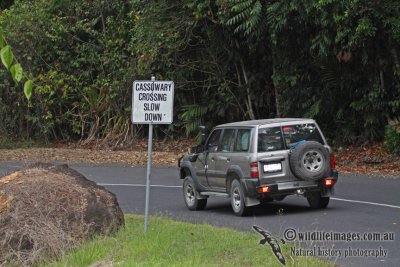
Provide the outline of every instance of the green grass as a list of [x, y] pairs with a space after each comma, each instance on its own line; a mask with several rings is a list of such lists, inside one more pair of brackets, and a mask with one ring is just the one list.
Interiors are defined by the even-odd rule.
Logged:
[[43, 147], [47, 147], [49, 143], [44, 140], [36, 140], [28, 138], [29, 139], [16, 138], [16, 139], [8, 137], [0, 136], [0, 149], [11, 149], [24, 148]]
[[[143, 234], [143, 216], [130, 215], [126, 217], [126, 227], [111, 237], [102, 237], [91, 241], [67, 255], [59, 261], [50, 263], [45, 266], [89, 266], [95, 263], [103, 262], [105, 264], [97, 266], [281, 266], [272, 253], [269, 245], [259, 245], [260, 236], [255, 233], [245, 233], [226, 228], [219, 228], [203, 224], [193, 224], [175, 221], [169, 219], [152, 217], [149, 221], [148, 235]], [[288, 266], [332, 266], [334, 264], [310, 257], [291, 257], [289, 245], [283, 245], [284, 255]]]

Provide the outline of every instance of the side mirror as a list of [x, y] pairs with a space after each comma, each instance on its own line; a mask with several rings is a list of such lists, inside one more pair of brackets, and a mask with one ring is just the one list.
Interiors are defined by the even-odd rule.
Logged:
[[199, 126], [199, 129], [201, 133], [201, 140], [200, 144], [203, 145], [205, 143], [206, 139], [206, 132], [205, 134], [206, 127], [204, 126]]
[[197, 146], [191, 148], [190, 151], [191, 154], [202, 153], [205, 149], [204, 150], [204, 145], [201, 144]]
[[196, 162], [198, 157], [198, 154], [194, 154], [189, 156], [189, 161], [192, 162]]

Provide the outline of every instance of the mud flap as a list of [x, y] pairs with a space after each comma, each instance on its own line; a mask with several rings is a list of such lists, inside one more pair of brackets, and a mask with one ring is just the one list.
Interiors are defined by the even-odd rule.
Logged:
[[258, 198], [246, 197], [245, 200], [245, 204], [247, 207], [259, 205], [261, 203], [259, 199]]

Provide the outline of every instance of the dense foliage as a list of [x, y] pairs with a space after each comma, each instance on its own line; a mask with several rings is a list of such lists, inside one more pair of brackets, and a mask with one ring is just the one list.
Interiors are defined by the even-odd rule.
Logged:
[[399, 125], [387, 125], [385, 129], [385, 137], [384, 146], [386, 150], [390, 152], [395, 154], [400, 155], [400, 129]]
[[113, 1], [97, 0], [86, 1], [78, 0], [16, 0], [4, 2], [0, 7], [0, 26], [18, 61], [34, 79], [34, 93], [32, 97], [32, 107], [28, 107], [22, 91], [13, 81], [6, 69], [0, 68], [0, 132], [12, 135], [64, 140], [72, 139], [87, 142], [99, 139], [115, 144], [122, 144], [143, 133], [143, 127], [130, 124], [131, 86], [133, 79], [148, 79], [154, 73], [157, 79], [175, 80], [175, 118], [173, 125], [156, 127], [156, 134], [163, 138], [195, 133], [199, 124], [214, 125], [221, 122], [276, 117], [311, 117], [317, 120], [329, 137], [339, 142], [362, 144], [366, 141], [383, 138], [385, 125], [400, 113], [400, 0], [304, 0], [275, 0], [271, 1], [251, 0], [186, 1], [180, 0], [161, 1], [117, 0]]

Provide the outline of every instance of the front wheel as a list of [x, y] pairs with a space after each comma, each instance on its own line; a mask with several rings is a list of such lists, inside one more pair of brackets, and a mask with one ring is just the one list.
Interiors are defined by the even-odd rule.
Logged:
[[307, 198], [308, 202], [311, 208], [316, 209], [322, 209], [327, 207], [329, 203], [330, 198], [328, 197], [322, 197], [320, 193], [318, 192], [314, 192], [307, 196]]
[[185, 202], [185, 203], [189, 210], [202, 210], [206, 207], [207, 201], [207, 199], [198, 199], [198, 193], [195, 187], [193, 180], [190, 176], [188, 176], [184, 179], [183, 186], [183, 195]]
[[244, 202], [245, 196], [244, 191], [242, 186], [238, 180], [234, 180], [231, 185], [230, 195], [232, 208], [236, 216], [245, 216], [248, 212], [249, 208], [245, 206], [245, 200]]

